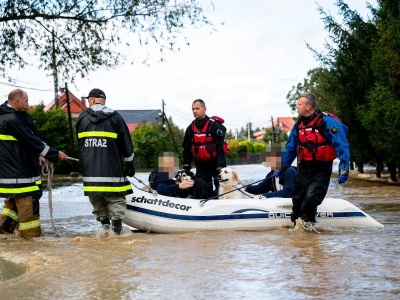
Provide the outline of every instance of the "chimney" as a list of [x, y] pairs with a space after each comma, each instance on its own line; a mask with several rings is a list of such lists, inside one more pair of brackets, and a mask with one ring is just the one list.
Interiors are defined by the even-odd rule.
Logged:
[[86, 97], [81, 97], [81, 102], [86, 108]]

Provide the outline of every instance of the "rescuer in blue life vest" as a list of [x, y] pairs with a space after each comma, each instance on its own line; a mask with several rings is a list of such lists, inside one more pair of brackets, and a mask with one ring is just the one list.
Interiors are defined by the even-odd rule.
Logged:
[[299, 96], [296, 107], [299, 117], [291, 131], [286, 144], [287, 156], [285, 165], [289, 167], [297, 156], [297, 175], [292, 198], [293, 205], [291, 219], [296, 225], [296, 219], [300, 222], [306, 230], [314, 230], [316, 220], [317, 208], [322, 202], [327, 193], [333, 166], [333, 161], [336, 157], [340, 160], [339, 165], [339, 172], [338, 183], [343, 184], [348, 180], [350, 155], [349, 146], [346, 136], [348, 129], [337, 117], [331, 114], [322, 112], [316, 108], [317, 102], [316, 96], [310, 93], [306, 93]]

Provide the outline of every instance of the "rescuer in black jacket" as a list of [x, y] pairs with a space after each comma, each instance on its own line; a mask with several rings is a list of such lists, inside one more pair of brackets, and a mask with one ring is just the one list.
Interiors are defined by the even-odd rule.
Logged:
[[131, 185], [126, 176], [134, 176], [135, 171], [133, 145], [129, 131], [125, 122], [119, 113], [105, 106], [106, 95], [101, 89], [93, 89], [88, 95], [89, 108], [80, 115], [77, 123], [76, 130], [80, 152], [80, 160], [83, 176], [84, 194], [88, 196], [93, 208], [93, 212], [96, 216], [98, 221], [107, 227], [110, 223], [110, 218], [112, 224], [113, 230], [116, 234], [120, 234], [122, 229], [122, 220], [125, 216], [126, 203], [125, 199], [125, 195], [132, 193]]
[[206, 114], [206, 110], [205, 101], [198, 99], [192, 102], [192, 110], [195, 120], [187, 127], [182, 145], [183, 147], [183, 168], [187, 170], [191, 169], [192, 160], [194, 161], [196, 169], [196, 177], [205, 180], [209, 185], [210, 192], [213, 192], [213, 180], [214, 182], [216, 193], [218, 190], [219, 182], [217, 176], [221, 169], [226, 167], [226, 156], [225, 156], [227, 149], [225, 142], [226, 127], [221, 124], [225, 121], [218, 117], [209, 118]]
[[8, 96], [8, 100], [0, 106], [0, 159], [1, 163], [0, 172], [0, 197], [6, 197], [3, 208], [0, 215], [0, 233], [13, 233], [15, 227], [18, 223], [20, 233], [23, 238], [28, 239], [40, 236], [41, 232], [40, 223], [39, 200], [41, 196], [41, 181], [39, 164], [39, 160], [42, 162], [46, 159], [54, 163], [57, 159], [64, 160], [68, 157], [65, 153], [48, 146], [45, 142], [40, 139], [38, 132], [30, 117], [26, 111], [28, 108], [28, 97], [27, 93], [19, 89], [15, 89]]

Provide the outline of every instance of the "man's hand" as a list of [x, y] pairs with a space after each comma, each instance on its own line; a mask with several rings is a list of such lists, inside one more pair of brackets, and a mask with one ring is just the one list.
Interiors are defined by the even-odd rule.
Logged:
[[131, 177], [135, 175], [135, 164], [134, 160], [130, 161], [125, 163], [125, 167], [123, 171], [124, 175], [127, 176]]
[[180, 183], [179, 184], [179, 188], [182, 189], [186, 189], [192, 187], [194, 185], [194, 181], [192, 180], [184, 180]]
[[68, 156], [68, 155], [61, 151], [59, 151], [58, 155], [57, 159], [58, 157], [58, 160], [67, 160]]

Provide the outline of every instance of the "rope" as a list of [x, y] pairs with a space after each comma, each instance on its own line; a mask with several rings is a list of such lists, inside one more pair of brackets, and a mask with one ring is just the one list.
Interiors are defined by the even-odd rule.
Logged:
[[50, 216], [51, 224], [53, 231], [56, 235], [58, 237], [62, 236], [56, 231], [56, 230], [53, 217], [52, 195], [52, 180], [54, 171], [54, 167], [52, 163], [47, 160], [43, 163], [42, 170], [42, 174], [46, 176], [47, 174], [47, 179], [48, 199], [48, 203]]
[[145, 186], [148, 190], [144, 190], [144, 189], [139, 187], [128, 178], [130, 177], [127, 177], [128, 180], [131, 184], [132, 185], [136, 188], [142, 191], [149, 192], [149, 191], [155, 196], [159, 195], [157, 191], [152, 189], [151, 187], [147, 185], [140, 179], [135, 176], [131, 176], [135, 179], [140, 183]]

